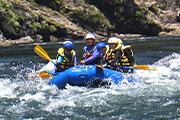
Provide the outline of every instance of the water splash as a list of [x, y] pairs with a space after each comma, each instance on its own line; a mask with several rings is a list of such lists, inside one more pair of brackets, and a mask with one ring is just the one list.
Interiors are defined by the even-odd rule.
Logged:
[[174, 54], [167, 56], [163, 58], [151, 65], [148, 65], [153, 68], [157, 68], [157, 70], [151, 71], [146, 70], [140, 71], [136, 71], [135, 76], [136, 74], [136, 78], [141, 79], [144, 81], [149, 82], [151, 81], [153, 83], [164, 83], [162, 82], [167, 83], [172, 82], [174, 79], [174, 81], [179, 80], [180, 76], [179, 72], [180, 70], [180, 54], [176, 53], [172, 53]]
[[[169, 116], [176, 116], [175, 113], [180, 114], [179, 102], [180, 80], [179, 69], [180, 71], [180, 54], [176, 53], [172, 53], [174, 54], [165, 57], [151, 65], [147, 65], [153, 68], [157, 68], [157, 70], [135, 70], [133, 76], [136, 80], [132, 83], [126, 84], [119, 84], [117, 85], [113, 84], [108, 88], [101, 87], [99, 88], [90, 88], [74, 86], [67, 85], [66, 89], [60, 90], [54, 85], [49, 86], [46, 82], [48, 79], [43, 79], [36, 77], [30, 77], [30, 79], [26, 79], [26, 74], [34, 74], [37, 69], [41, 68], [45, 64], [34, 64], [33, 62], [23, 63], [14, 65], [8, 64], [0, 65], [1, 68], [5, 68], [10, 67], [9, 72], [8, 71], [4, 74], [9, 77], [0, 77], [0, 97], [1, 109], [0, 107], [1, 114], [0, 118], [13, 118], [22, 119], [26, 118], [43, 119], [52, 119], [52, 115], [54, 119], [65, 119], [69, 118], [76, 119], [74, 118], [85, 119], [119, 119], [132, 118], [137, 119], [142, 116], [147, 119], [156, 116], [156, 118], [169, 118]], [[171, 114], [167, 111], [175, 111]]]

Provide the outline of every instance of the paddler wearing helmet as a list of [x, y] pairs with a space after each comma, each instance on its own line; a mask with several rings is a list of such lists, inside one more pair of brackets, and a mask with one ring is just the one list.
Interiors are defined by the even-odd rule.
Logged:
[[[96, 39], [94, 34], [92, 33], [88, 33], [85, 38], [87, 44], [88, 45], [84, 46], [83, 52], [84, 50], [83, 58], [84, 60], [92, 56], [95, 51], [97, 50], [95, 44], [94, 45], [95, 39]], [[88, 63], [91, 64], [93, 63]]]
[[111, 37], [110, 39], [109, 37], [108, 43], [110, 48], [108, 52], [105, 57], [105, 62], [109, 67], [111, 69], [116, 70], [120, 67], [123, 71], [124, 72], [128, 72], [128, 70], [127, 69], [123, 69], [123, 66], [133, 66], [134, 64], [134, 60], [133, 53], [131, 49], [131, 46], [130, 45], [124, 46], [122, 40], [120, 38], [116, 37]]
[[103, 61], [102, 62], [102, 58], [106, 53], [108, 47], [107, 46], [104, 42], [100, 42], [95, 46], [96, 48], [97, 49], [93, 52], [92, 56], [91, 56], [88, 58], [84, 60], [82, 60], [81, 59], [80, 64], [90, 64], [88, 63], [93, 64], [101, 65]]
[[63, 71], [71, 67], [76, 66], [77, 62], [76, 53], [73, 49], [73, 44], [72, 42], [68, 40], [67, 42], [66, 40], [63, 44], [63, 47], [58, 49], [57, 58], [56, 56], [57, 63], [57, 67], [56, 72]]

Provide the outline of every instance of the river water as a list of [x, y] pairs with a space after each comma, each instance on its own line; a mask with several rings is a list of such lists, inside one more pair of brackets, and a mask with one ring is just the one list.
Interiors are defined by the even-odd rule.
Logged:
[[[0, 119], [32, 119], [37, 120], [48, 119], [55, 120], [59, 119], [72, 120], [76, 119], [79, 120], [106, 120], [129, 119], [180, 119], [180, 37], [143, 37], [135, 40], [131, 39], [123, 42], [127, 45], [131, 45], [134, 53], [134, 56], [138, 65], [144, 64], [156, 69], [158, 70], [135, 70], [133, 75], [134, 83], [116, 85], [112, 84], [109, 88], [90, 88], [67, 85], [67, 89], [60, 90], [54, 85], [49, 86], [46, 82], [49, 78], [43, 79], [31, 76], [27, 79], [25, 74], [32, 74], [48, 62], [37, 55], [33, 51], [35, 44], [18, 45], [9, 47], [4, 47], [0, 48]], [[61, 43], [44, 43], [44, 44], [39, 45], [45, 49], [51, 58], [55, 58], [58, 48], [63, 46]], [[82, 57], [82, 49], [85, 44], [80, 41], [73, 44], [77, 54], [79, 62]]]

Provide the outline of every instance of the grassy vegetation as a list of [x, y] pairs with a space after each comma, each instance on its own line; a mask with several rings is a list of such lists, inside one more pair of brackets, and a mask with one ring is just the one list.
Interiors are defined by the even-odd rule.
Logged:
[[[154, 24], [153, 19], [148, 19], [148, 13], [152, 12], [156, 13], [159, 6], [156, 4], [152, 5], [149, 9], [150, 11], [141, 8], [136, 5], [134, 1], [124, 0], [111, 0], [111, 2], [107, 1], [99, 0], [79, 0], [73, 3], [74, 4], [63, 3], [63, 0], [26, 0], [29, 2], [27, 6], [20, 0], [11, 0], [7, 1], [3, 0], [5, 1], [0, 1], [0, 29], [7, 33], [7, 36], [16, 37], [21, 37], [26, 34], [30, 35], [41, 34], [54, 34], [59, 35], [58, 32], [62, 30], [63, 34], [69, 31], [68, 28], [64, 28], [55, 20], [51, 20], [49, 15], [44, 11], [50, 11], [50, 15], [54, 13], [54, 16], [61, 16], [61, 14], [68, 18], [72, 22], [92, 32], [97, 32], [106, 33], [110, 28], [114, 28], [114, 32], [122, 33], [135, 32], [139, 33], [143, 31], [147, 31], [148, 24]], [[73, 6], [71, 7], [67, 7], [68, 5]], [[144, 27], [144, 30], [140, 29]], [[145, 0], [148, 1], [150, 0]]]
[[107, 28], [107, 27], [111, 27], [110, 23], [109, 22], [103, 14], [98, 11], [92, 6], [91, 5], [91, 9], [93, 10], [89, 11], [85, 9], [81, 10], [79, 9], [74, 10], [68, 13], [69, 19], [79, 25], [91, 31], [100, 31], [105, 32]]
[[[73, 22], [82, 27], [91, 31], [106, 31], [107, 27], [111, 27], [110, 23], [109, 22], [105, 16], [97, 9], [92, 5], [89, 5], [88, 8], [90, 9], [86, 9], [86, 7], [82, 5], [85, 5], [85, 1], [83, 0], [81, 0], [79, 3], [81, 4], [76, 4], [73, 9], [74, 10], [68, 9], [62, 6], [63, 0], [50, 0], [52, 1], [47, 0], [43, 0], [43, 2], [36, 0], [34, 1], [38, 3], [41, 4], [42, 4], [64, 15], [69, 18], [69, 20]], [[42, 18], [46, 21], [47, 23], [47, 19], [46, 18]], [[83, 8], [83, 9], [80, 8], [84, 7]], [[59, 25], [54, 25], [57, 26]]]
[[[18, 15], [13, 12], [14, 11], [13, 8], [13, 4], [12, 6], [11, 2], [2, 2], [4, 1], [0, 2], [0, 8], [2, 12], [1, 13], [2, 18], [1, 23], [2, 26], [5, 31], [10, 32], [10, 34], [18, 35], [19, 31], [20, 24], [19, 23], [18, 19]], [[20, 14], [19, 12], [18, 14]]]
[[[34, 9], [29, 9], [24, 6], [23, 5], [20, 1], [16, 0], [14, 2], [2, 1], [0, 3], [0, 8], [1, 12], [0, 14], [1, 18], [0, 22], [1, 26], [1, 30], [4, 30], [5, 34], [6, 33], [13, 38], [17, 38], [22, 36], [25, 34], [22, 28], [26, 28], [27, 31], [28, 29], [28, 34], [31, 35], [35, 35], [33, 34], [41, 32], [42, 29], [46, 30], [50, 32], [56, 32], [57, 30], [57, 28], [55, 27], [59, 26], [55, 24], [55, 22], [49, 20], [49, 17], [48, 17], [44, 15], [40, 15], [42, 14], [35, 11], [32, 10]], [[31, 0], [30, 1], [33, 5], [38, 6]], [[33, 7], [35, 6], [30, 6]], [[43, 21], [45, 22], [42, 22]]]

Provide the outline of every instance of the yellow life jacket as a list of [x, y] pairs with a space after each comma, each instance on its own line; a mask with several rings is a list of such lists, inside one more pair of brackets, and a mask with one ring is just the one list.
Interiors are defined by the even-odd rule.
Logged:
[[[114, 49], [109, 49], [106, 55], [105, 56], [105, 61], [108, 65], [109, 64], [112, 62], [113, 62], [113, 60], [115, 57], [115, 53], [118, 49], [119, 51], [121, 47], [120, 45], [116, 45], [118, 46]], [[119, 65], [121, 64], [119, 63], [118, 63]], [[114, 64], [115, 66], [115, 63]]]
[[126, 46], [123, 46], [121, 50], [122, 52], [122, 57], [121, 61], [123, 66], [125, 65], [130, 66], [130, 62], [126, 55], [124, 54], [124, 50], [128, 49], [133, 57], [133, 51], [132, 53], [131, 46], [129, 45]]
[[[122, 57], [121, 55], [121, 60], [118, 61], [118, 65], [122, 65], [120, 64], [125, 65], [130, 65], [130, 62], [127, 57], [124, 53], [125, 48], [126, 49], [130, 49], [128, 50], [130, 51], [132, 56], [133, 56], [133, 53], [131, 49], [130, 50], [131, 46], [129, 45], [125, 46], [123, 46], [122, 49], [120, 47], [122, 46], [118, 46], [114, 49], [110, 49], [106, 55], [105, 62], [108, 64], [112, 64], [110, 63], [114, 61], [113, 60], [115, 57], [115, 53], [117, 50], [121, 51]], [[116, 66], [115, 62], [113, 65]]]
[[115, 56], [114, 50], [112, 49], [110, 49], [108, 53], [106, 55], [105, 60], [107, 63], [111, 63]]
[[56, 63], [59, 64], [57, 66], [57, 70], [55, 71], [63, 71], [69, 68], [74, 66], [74, 58], [76, 54], [74, 50], [71, 51], [71, 55], [70, 58], [67, 58], [64, 54], [64, 48], [60, 48], [58, 51], [58, 53], [56, 58], [57, 60], [60, 55], [63, 59], [64, 60], [60, 63]]

